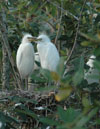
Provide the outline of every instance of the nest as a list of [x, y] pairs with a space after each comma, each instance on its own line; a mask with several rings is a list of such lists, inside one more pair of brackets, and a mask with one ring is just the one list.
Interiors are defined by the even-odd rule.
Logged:
[[[0, 100], [4, 103], [0, 103], [0, 107], [2, 107], [4, 113], [6, 110], [6, 116], [7, 114], [9, 115], [10, 113], [10, 116], [17, 117], [17, 118], [20, 122], [20, 125], [21, 129], [25, 129], [38, 128], [42, 126], [42, 123], [35, 119], [35, 117], [30, 116], [32, 115], [27, 114], [28, 112], [25, 114], [25, 116], [27, 118], [23, 119], [19, 114], [19, 117], [17, 113], [20, 113], [20, 111], [24, 111], [24, 110], [21, 105], [25, 105], [24, 106], [26, 110], [34, 113], [39, 117], [45, 117], [50, 116], [52, 117], [57, 109], [57, 105], [59, 105], [59, 104], [55, 99], [55, 92], [49, 92], [51, 93], [46, 92], [42, 93], [42, 94], [38, 92], [31, 92], [19, 90], [13, 90], [15, 91], [11, 91], [7, 92], [9, 91], [1, 92], [0, 95]], [[10, 107], [14, 112], [18, 112], [16, 113], [8, 112], [7, 107]], [[15, 125], [13, 126], [17, 127], [17, 125]]]

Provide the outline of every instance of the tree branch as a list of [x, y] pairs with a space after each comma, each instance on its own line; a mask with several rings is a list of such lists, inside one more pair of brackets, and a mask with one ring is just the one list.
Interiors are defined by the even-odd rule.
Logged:
[[95, 39], [82, 32], [79, 31], [78, 34], [83, 37], [90, 41], [98, 44], [99, 43], [100, 45], [100, 40], [99, 39]]
[[[55, 40], [55, 45], [56, 45], [59, 34], [61, 26], [62, 16], [62, 9], [61, 12], [60, 20], [57, 33]], [[63, 4], [61, 0], [61, 6], [62, 8], [62, 4]]]
[[11, 53], [11, 51], [8, 40], [7, 35], [6, 21], [5, 11], [3, 8], [0, 14], [0, 31], [3, 42], [2, 42], [8, 54], [9, 59], [11, 64], [14, 75], [14, 78], [15, 82], [18, 82], [17, 83], [17, 86], [16, 84], [16, 83], [15, 83], [17, 89], [17, 87], [18, 85], [19, 88], [21, 88], [20, 85], [21, 84], [19, 79], [18, 78], [16, 74], [16, 72], [14, 68], [16, 66], [12, 56]]
[[74, 43], [71, 51], [67, 59], [66, 63], [66, 65], [71, 57], [76, 45], [77, 41], [78, 34], [79, 30], [81, 17], [83, 11], [84, 5], [85, 7], [86, 0], [85, 0], [82, 7], [79, 18], [77, 27], [76, 32]]
[[59, 9], [63, 11], [63, 12], [68, 14], [78, 21], [80, 19], [67, 10], [63, 9], [63, 8], [58, 6], [58, 5], [53, 2], [52, 2], [49, 0], [47, 0], [47, 1]]

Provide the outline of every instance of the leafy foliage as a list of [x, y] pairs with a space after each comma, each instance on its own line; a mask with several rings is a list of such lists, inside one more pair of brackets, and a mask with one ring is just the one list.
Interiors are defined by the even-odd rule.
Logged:
[[[7, 23], [8, 31], [8, 38], [14, 60], [15, 60], [16, 51], [20, 43], [22, 37], [26, 32], [30, 33], [34, 36], [36, 36], [41, 32], [45, 31], [50, 37], [52, 41], [57, 47], [61, 56], [61, 59], [57, 69], [57, 73], [42, 69], [34, 72], [32, 76], [32, 81], [36, 86], [33, 91], [35, 95], [32, 96], [30, 92], [20, 96], [15, 94], [0, 98], [0, 128], [4, 129], [17, 128], [34, 128], [42, 129], [46, 128], [57, 129], [90, 129], [94, 128], [99, 129], [100, 127], [100, 115], [99, 110], [100, 104], [99, 99], [100, 101], [100, 83], [95, 83], [89, 84], [84, 77], [84, 71], [90, 70], [86, 63], [91, 55], [95, 55], [97, 57], [94, 62], [94, 66], [100, 73], [100, 47], [100, 33], [99, 29], [100, 25], [100, 7], [99, 0], [94, 1], [86, 0], [86, 2], [82, 0], [75, 1], [71, 0], [46, 0], [48, 1], [42, 0], [16, 0], [18, 1], [10, 0], [5, 1], [1, 0], [0, 5], [0, 10], [4, 9], [6, 14]], [[0, 64], [2, 69], [2, 60], [1, 47], [0, 50]], [[46, 95], [47, 93], [52, 92], [53, 90], [54, 94], [50, 96]], [[100, 77], [95, 75], [90, 78], [96, 78], [100, 79]], [[12, 71], [10, 74], [11, 79], [9, 80], [12, 82], [13, 81], [12, 76]], [[11, 83], [11, 89], [14, 89], [13, 84]], [[48, 83], [51, 83], [50, 87], [47, 87]], [[1, 34], [0, 36], [0, 42], [2, 42]], [[77, 31], [77, 27], [79, 23], [78, 33]], [[33, 42], [36, 52], [36, 46]], [[71, 57], [70, 54], [71, 50], [72, 52]], [[78, 36], [76, 37], [76, 32]], [[74, 44], [76, 40], [76, 45]], [[44, 95], [45, 97], [41, 96]]]

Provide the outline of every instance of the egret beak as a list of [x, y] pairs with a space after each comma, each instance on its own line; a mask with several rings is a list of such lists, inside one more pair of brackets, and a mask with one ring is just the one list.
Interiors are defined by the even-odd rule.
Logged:
[[41, 38], [37, 39], [37, 37], [28, 37], [29, 41], [33, 42], [31, 41], [35, 42], [43, 40]]
[[28, 39], [30, 42], [35, 41], [36, 37], [28, 37]]
[[41, 38], [37, 39], [37, 37], [28, 37], [28, 39], [31, 43], [32, 41], [37, 43], [37, 41], [41, 41], [42, 39]]

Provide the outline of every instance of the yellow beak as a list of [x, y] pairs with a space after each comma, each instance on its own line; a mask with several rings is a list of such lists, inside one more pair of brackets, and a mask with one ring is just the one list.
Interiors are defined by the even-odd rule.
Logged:
[[34, 42], [43, 40], [41, 39], [37, 39], [37, 37], [28, 37], [28, 39], [31, 43], [33, 41]]
[[34, 41], [35, 42], [37, 38], [35, 37], [28, 37], [28, 39], [30, 42]]

